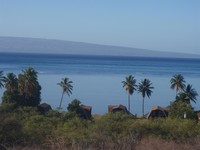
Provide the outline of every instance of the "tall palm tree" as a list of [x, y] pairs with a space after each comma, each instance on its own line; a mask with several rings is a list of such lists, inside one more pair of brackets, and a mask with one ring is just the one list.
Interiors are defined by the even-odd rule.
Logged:
[[142, 103], [142, 112], [144, 117], [144, 99], [146, 95], [149, 99], [153, 91], [151, 90], [155, 88], [151, 86], [152, 84], [150, 80], [149, 79], [145, 79], [140, 82], [142, 83], [139, 83], [138, 88], [138, 93], [141, 93], [142, 95], [143, 100]]
[[8, 73], [6, 77], [5, 76], [3, 83], [4, 81], [4, 86], [6, 90], [4, 92], [2, 98], [2, 104], [5, 103], [7, 103], [18, 104], [19, 100], [18, 97], [19, 99], [18, 86], [18, 80], [15, 74], [11, 73]]
[[171, 79], [170, 81], [171, 85], [171, 89], [175, 89], [176, 90], [176, 94], [177, 96], [178, 92], [184, 91], [185, 86], [185, 82], [184, 77], [180, 74], [175, 74]]
[[5, 85], [4, 85], [8, 92], [8, 93], [12, 93], [17, 90], [18, 84], [18, 80], [15, 74], [11, 73], [8, 73], [4, 80]]
[[186, 98], [187, 98], [189, 102], [192, 101], [195, 103], [196, 103], [197, 98], [195, 98], [199, 95], [198, 94], [194, 88], [193, 89], [191, 84], [188, 84], [185, 89], [184, 92], [186, 94]]
[[124, 87], [128, 94], [128, 110], [130, 113], [130, 95], [132, 95], [136, 89], [137, 85], [136, 84], [136, 79], [134, 79], [134, 76], [130, 75], [124, 79], [126, 80], [124, 81], [122, 81], [123, 87]]
[[31, 67], [28, 68], [22, 71], [23, 73], [24, 74], [20, 74], [19, 77], [19, 92], [21, 95], [25, 95], [25, 97], [29, 97], [33, 95], [34, 88], [35, 89], [36, 89], [38, 85], [37, 76], [37, 72]]
[[60, 86], [61, 86], [62, 90], [62, 94], [60, 102], [58, 109], [61, 109], [61, 105], [62, 103], [63, 97], [65, 93], [66, 93], [69, 97], [71, 93], [72, 94], [73, 87], [72, 84], [73, 82], [68, 79], [70, 78], [62, 78], [61, 82], [57, 84]]
[[21, 98], [20, 98], [21, 100], [20, 105], [29, 106], [36, 106], [40, 103], [41, 99], [41, 87], [38, 81], [37, 76], [37, 72], [31, 67], [28, 68], [22, 71], [23, 73], [19, 75], [18, 79], [19, 83], [18, 84], [18, 88], [19, 94]]
[[0, 88], [4, 87], [4, 83], [3, 85], [4, 79], [5, 79], [3, 75], [3, 71], [0, 71]]

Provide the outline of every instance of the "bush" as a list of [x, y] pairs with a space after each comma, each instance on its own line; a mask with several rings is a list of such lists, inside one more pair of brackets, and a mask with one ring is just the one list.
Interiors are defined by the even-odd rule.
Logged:
[[170, 105], [169, 117], [173, 118], [177, 118], [182, 119], [184, 118], [184, 114], [186, 114], [186, 118], [189, 119], [197, 119], [197, 115], [193, 109], [191, 105], [181, 101], [175, 101], [177, 102], [172, 102]]
[[56, 118], [44, 117], [46, 116], [40, 115], [33, 115], [35, 116], [30, 116], [30, 117], [23, 120], [23, 128], [24, 134], [28, 143], [33, 144], [40, 144], [44, 143], [48, 136], [51, 136], [59, 124], [60, 120], [59, 120]]
[[196, 120], [175, 118], [171, 118], [163, 119], [164, 118], [150, 120], [144, 119], [137, 119], [133, 116], [122, 113], [124, 112], [112, 113], [99, 116], [95, 116], [93, 121], [81, 119], [73, 113], [69, 112], [65, 113], [66, 112], [51, 111], [44, 115], [41, 115], [37, 110], [37, 108], [29, 107], [22, 107], [11, 113], [6, 113], [0, 114], [0, 142], [5, 145], [11, 146], [13, 144], [20, 146], [30, 147], [33, 146], [39, 147], [42, 149], [59, 149], [63, 148], [72, 149], [135, 149], [135, 148], [141, 140], [151, 137], [162, 139], [162, 140], [179, 142], [186, 141], [196, 138], [200, 135], [200, 124]]
[[16, 104], [14, 103], [2, 103], [0, 107], [0, 113], [8, 113], [13, 112], [16, 108]]
[[197, 136], [197, 125], [196, 121], [183, 119], [173, 119], [169, 118], [165, 119], [161, 118], [162, 119], [144, 120], [138, 120], [133, 123], [132, 124], [130, 127], [131, 132], [134, 132], [140, 136], [138, 137], [145, 138], [146, 138], [150, 136], [156, 137], [168, 140], [185, 140], [185, 139]]
[[[1, 124], [0, 122], [0, 143], [4, 145], [8, 145], [9, 147], [9, 145], [18, 144], [23, 140], [22, 137], [23, 137], [22, 130], [22, 125], [14, 116], [10, 115], [4, 115], [2, 116], [1, 114], [0, 120]], [[1, 150], [1, 146], [0, 148]]]

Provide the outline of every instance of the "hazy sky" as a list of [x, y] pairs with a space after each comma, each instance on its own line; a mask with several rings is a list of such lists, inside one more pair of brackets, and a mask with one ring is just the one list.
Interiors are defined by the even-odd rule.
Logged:
[[38, 37], [43, 38], [58, 39], [103, 44], [125, 46], [150, 49], [154, 50], [167, 51], [195, 53], [200, 54], [200, 0], [0, 0], [0, 36]]

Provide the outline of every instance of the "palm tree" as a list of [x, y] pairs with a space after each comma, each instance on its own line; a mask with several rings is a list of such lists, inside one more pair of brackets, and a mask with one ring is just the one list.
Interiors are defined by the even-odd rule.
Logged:
[[8, 92], [11, 93], [16, 90], [17, 90], [18, 82], [18, 80], [15, 74], [13, 73], [8, 73], [4, 80], [5, 85], [4, 85]]
[[0, 88], [4, 87], [4, 83], [3, 85], [4, 79], [5, 79], [3, 75], [3, 71], [0, 71]]
[[184, 92], [186, 96], [186, 100], [187, 98], [190, 104], [190, 101], [193, 101], [195, 104], [197, 99], [196, 97], [198, 96], [198, 94], [194, 88], [193, 89], [191, 84], [188, 84], [185, 89]]
[[62, 90], [62, 94], [59, 107], [57, 108], [60, 109], [61, 109], [61, 106], [64, 94], [65, 94], [66, 92], [69, 97], [71, 93], [72, 95], [73, 86], [70, 84], [74, 83], [68, 79], [70, 78], [62, 78], [61, 82], [57, 84], [60, 86], [61, 86]]
[[130, 75], [124, 79], [127, 79], [124, 81], [122, 81], [123, 86], [128, 93], [128, 110], [130, 113], [130, 95], [132, 95], [136, 89], [137, 85], [136, 84], [136, 79], [134, 79], [134, 76]]
[[142, 95], [143, 100], [142, 103], [142, 112], [144, 117], [144, 99], [147, 94], [148, 99], [149, 97], [150, 99], [151, 93], [154, 91], [150, 90], [155, 88], [151, 86], [152, 84], [150, 80], [146, 79], [145, 79], [140, 82], [142, 83], [139, 83], [138, 88], [138, 93], [141, 93]]
[[30, 106], [36, 106], [40, 103], [41, 99], [40, 94], [41, 96], [41, 87], [38, 81], [37, 76], [37, 72], [31, 67], [28, 68], [22, 71], [23, 73], [19, 75], [18, 80], [19, 81], [18, 86], [19, 95], [21, 96], [21, 104], [19, 105]]
[[31, 67], [28, 68], [22, 71], [23, 73], [24, 74], [20, 74], [19, 77], [19, 91], [20, 95], [25, 95], [25, 97], [29, 97], [33, 95], [34, 88], [35, 89], [36, 89], [38, 85], [37, 78], [37, 72]]
[[170, 81], [171, 85], [171, 89], [175, 89], [176, 90], [176, 94], [177, 96], [178, 92], [184, 91], [185, 86], [184, 82], [185, 83], [184, 77], [180, 74], [175, 74], [171, 79]]
[[8, 92], [8, 93], [12, 93], [17, 90], [18, 82], [18, 80], [15, 74], [11, 73], [8, 73], [4, 80], [5, 85], [4, 85]]
[[17, 106], [19, 101], [18, 97], [19, 99], [18, 86], [18, 80], [15, 74], [11, 73], [8, 73], [6, 77], [5, 76], [3, 83], [4, 81], [4, 86], [6, 90], [4, 92], [2, 98], [2, 104], [5, 103], [11, 103], [16, 105], [17, 103]]

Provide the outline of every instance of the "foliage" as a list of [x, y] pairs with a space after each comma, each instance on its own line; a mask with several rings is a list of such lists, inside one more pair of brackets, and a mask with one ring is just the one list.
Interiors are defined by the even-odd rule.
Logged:
[[40, 115], [36, 107], [21, 107], [12, 112], [6, 113], [0, 115], [0, 143], [8, 147], [13, 145], [25, 147], [31, 147], [32, 145], [36, 145], [42, 149], [134, 149], [142, 139], [149, 137], [161, 138], [166, 140], [183, 141], [200, 136], [200, 124], [194, 120], [170, 118], [166, 119], [155, 119], [151, 120], [143, 119], [136, 119], [134, 116], [125, 114], [120, 112], [116, 113], [111, 113], [99, 116], [92, 121], [84, 120], [75, 116], [67, 117], [65, 116], [70, 116], [68, 113], [55, 111], [51, 111], [44, 115]]
[[154, 91], [150, 90], [155, 88], [151, 86], [152, 84], [150, 80], [149, 79], [145, 79], [140, 82], [142, 83], [139, 83], [138, 88], [138, 92], [142, 94], [143, 100], [142, 109], [143, 117], [144, 115], [144, 99], [147, 94], [148, 99], [150, 97], [152, 92]]
[[41, 99], [40, 95], [41, 93], [41, 87], [38, 81], [37, 76], [37, 72], [31, 67], [28, 68], [22, 71], [24, 73], [20, 74], [19, 73], [18, 81], [19, 79], [18, 89], [20, 97], [20, 101], [19, 102], [20, 106], [36, 106], [40, 103]]
[[[7, 115], [1, 115], [0, 118], [0, 143], [4, 145], [18, 144], [19, 143], [23, 140], [22, 139], [21, 137], [23, 137], [22, 126], [21, 122], [20, 122], [13, 116], [9, 114]], [[0, 149], [2, 148], [0, 145]]]
[[15, 74], [11, 73], [8, 73], [6, 77], [4, 77], [4, 86], [6, 90], [4, 92], [2, 98], [2, 104], [4, 104], [4, 106], [8, 106], [9, 104], [13, 104], [17, 105], [17, 104], [19, 100], [18, 85], [18, 80]]
[[188, 84], [184, 90], [183, 92], [179, 93], [179, 95], [177, 95], [176, 100], [177, 101], [181, 101], [185, 102], [189, 104], [191, 103], [191, 101], [195, 103], [196, 103], [197, 98], [195, 98], [199, 95], [198, 94], [194, 88], [193, 89], [191, 84]]
[[2, 104], [16, 103], [14, 104], [19, 105], [19, 103], [18, 103], [20, 100], [19, 93], [16, 91], [11, 94], [6, 90], [5, 90], [2, 97]]
[[38, 115], [41, 113], [37, 110], [39, 109], [36, 107], [24, 106], [26, 107], [23, 106], [21, 107], [19, 107], [13, 111], [14, 114], [17, 118], [22, 119], [29, 118], [31, 116]]
[[[148, 120], [143, 118], [139, 119], [134, 116], [126, 114], [122, 112], [111, 113], [103, 115], [94, 116], [94, 120], [85, 120], [80, 118], [84, 114], [80, 106], [81, 101], [75, 99], [67, 106], [68, 112], [61, 112], [53, 110], [43, 115], [39, 112], [37, 106], [40, 102], [40, 92], [41, 88], [37, 78], [37, 72], [32, 68], [27, 68], [17, 78], [14, 74], [10, 73], [5, 77], [2, 78], [3, 74], [4, 73], [0, 72], [0, 82], [3, 81], [6, 90], [3, 95], [3, 101], [0, 107], [0, 150], [6, 147], [9, 149], [14, 146], [25, 147], [31, 147], [36, 144], [37, 149], [135, 149], [143, 139], [154, 138], [168, 141], [172, 141], [178, 143], [200, 137], [200, 124], [196, 119], [196, 114], [190, 104], [190, 100], [195, 102], [197, 94], [190, 84], [182, 91], [178, 93], [176, 101], [170, 104], [169, 118], [165, 119], [156, 119]], [[122, 83], [129, 95], [130, 96], [136, 89], [136, 81], [133, 76], [129, 75]], [[150, 96], [153, 88], [150, 81], [145, 78], [139, 85], [139, 90], [142, 94], [143, 97]], [[64, 93], [72, 94], [72, 81], [65, 77], [59, 84], [63, 90], [60, 104], [61, 105]], [[179, 92], [182, 88], [177, 88], [177, 84], [173, 84]], [[185, 112], [187, 115], [187, 119], [182, 119]], [[181, 78], [183, 84], [185, 78]]]
[[0, 106], [0, 113], [3, 113], [1, 114], [6, 113], [12, 112], [17, 108], [16, 103], [2, 103]]
[[8, 92], [10, 94], [15, 93], [13, 92], [17, 91], [18, 87], [17, 89], [18, 85], [18, 80], [15, 74], [11, 73], [8, 73], [6, 77], [5, 76], [4, 81], [5, 85], [4, 85]]
[[185, 82], [184, 77], [180, 74], [176, 74], [171, 78], [170, 82], [171, 84], [171, 89], [175, 89], [176, 91], [176, 93], [183, 91], [185, 87]]
[[190, 104], [186, 103], [182, 101], [174, 101], [176, 102], [171, 102], [170, 107], [169, 116], [172, 118], [182, 118], [182, 119], [184, 118], [184, 114], [186, 114], [186, 118], [189, 119], [197, 119], [197, 115]]
[[80, 111], [80, 106], [81, 102], [79, 100], [75, 99], [73, 100], [72, 101], [72, 102], [68, 104], [67, 110], [70, 112], [74, 112], [78, 114], [79, 114], [81, 110]]
[[72, 102], [68, 104], [67, 111], [68, 109], [68, 115], [73, 115], [79, 117], [83, 119], [91, 119], [91, 114], [87, 113], [85, 109], [84, 111], [83, 107], [82, 109], [80, 105], [81, 103], [79, 100], [75, 99], [73, 100], [72, 101]]
[[58, 120], [55, 118], [46, 117], [41, 115], [35, 115], [24, 119], [23, 124], [24, 125], [23, 128], [27, 142], [32, 143], [34, 141], [35, 144], [42, 144], [47, 137], [52, 135], [54, 133], [52, 133], [55, 129], [58, 124]]
[[0, 88], [4, 87], [4, 83], [3, 85], [4, 80], [3, 71], [0, 71]]
[[22, 74], [19, 74], [18, 79], [15, 74], [11, 73], [8, 73], [6, 77], [4, 77], [4, 80], [3, 80], [5, 88], [6, 89], [3, 94], [2, 101], [3, 104], [7, 103], [14, 103], [18, 106], [36, 106], [40, 103], [41, 99], [40, 96], [41, 92], [41, 87], [39, 84], [37, 77], [37, 73], [33, 68], [29, 67], [30, 68], [25, 69]]
[[134, 79], [134, 76], [130, 75], [127, 77], [126, 77], [125, 81], [122, 81], [123, 86], [127, 92], [128, 94], [128, 110], [130, 113], [130, 95], [132, 95], [136, 89], [137, 85], [136, 84], [136, 79]]
[[61, 109], [61, 105], [62, 103], [63, 97], [65, 93], [69, 96], [72, 94], [73, 87], [72, 84], [73, 82], [68, 79], [70, 78], [63, 78], [60, 83], [57, 84], [62, 88], [62, 94], [60, 102], [58, 109]]

